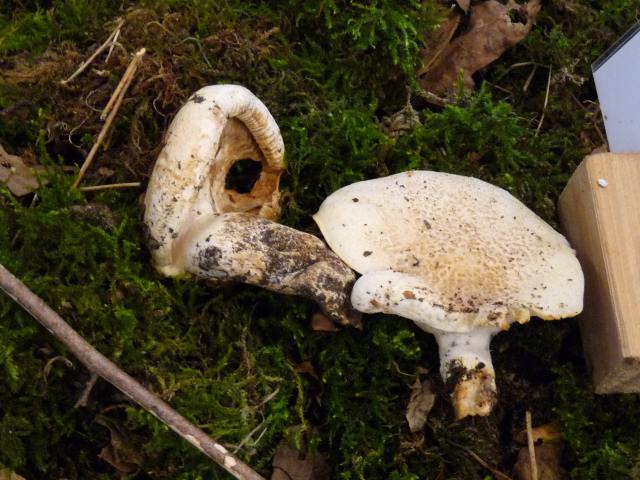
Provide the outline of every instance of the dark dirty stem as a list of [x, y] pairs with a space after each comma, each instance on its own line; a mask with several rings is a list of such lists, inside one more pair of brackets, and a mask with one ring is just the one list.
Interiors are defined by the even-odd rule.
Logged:
[[53, 310], [0, 263], [0, 288], [28, 312], [51, 333], [93, 373], [109, 382], [135, 402], [163, 422], [184, 439], [189, 442], [239, 480], [265, 480], [260, 475], [195, 426], [100, 353], [73, 329]]

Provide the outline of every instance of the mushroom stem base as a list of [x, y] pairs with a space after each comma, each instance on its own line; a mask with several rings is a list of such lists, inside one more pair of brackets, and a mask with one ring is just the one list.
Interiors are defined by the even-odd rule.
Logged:
[[441, 364], [441, 374], [447, 388], [450, 392], [454, 406], [456, 418], [461, 419], [467, 416], [474, 415], [486, 416], [490, 413], [497, 400], [497, 390], [495, 382], [495, 374], [491, 359], [489, 347], [491, 339], [496, 332], [496, 329], [484, 329], [465, 333], [439, 333], [435, 335], [439, 345]]

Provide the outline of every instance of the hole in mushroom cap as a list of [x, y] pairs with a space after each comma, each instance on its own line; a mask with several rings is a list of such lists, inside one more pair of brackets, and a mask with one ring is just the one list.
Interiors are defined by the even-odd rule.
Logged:
[[249, 193], [253, 188], [260, 177], [262, 166], [261, 162], [251, 159], [239, 159], [230, 168], [225, 180], [225, 189], [230, 190], [234, 190], [240, 193]]

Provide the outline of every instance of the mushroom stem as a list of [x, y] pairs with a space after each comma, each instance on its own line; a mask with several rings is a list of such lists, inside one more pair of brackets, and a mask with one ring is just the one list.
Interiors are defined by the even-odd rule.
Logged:
[[445, 384], [450, 392], [454, 405], [456, 418], [461, 419], [470, 415], [478, 415], [485, 416], [490, 413], [497, 400], [497, 391], [495, 381], [495, 375], [490, 352], [490, 341], [498, 330], [493, 328], [484, 328], [468, 332], [446, 332], [434, 333], [439, 346], [441, 364], [440, 371]]
[[228, 213], [220, 215], [211, 215], [194, 224], [183, 238], [179, 239], [177, 246], [184, 252], [184, 269], [198, 277], [217, 282], [240, 282], [259, 286], [273, 291], [307, 297], [317, 302], [325, 313], [338, 323], [360, 326], [360, 314], [351, 307], [349, 293], [355, 280], [355, 274], [320, 240], [312, 235], [301, 232], [273, 221], [241, 213]]

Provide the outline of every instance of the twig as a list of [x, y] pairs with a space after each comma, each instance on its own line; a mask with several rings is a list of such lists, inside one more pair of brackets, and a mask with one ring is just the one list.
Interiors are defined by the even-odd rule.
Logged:
[[105, 120], [112, 109], [118, 101], [126, 92], [131, 82], [139, 64], [147, 49], [141, 48], [133, 57], [121, 79], [104, 109], [101, 114], [100, 119]]
[[75, 404], [73, 408], [86, 407], [87, 405], [90, 394], [98, 379], [98, 375], [92, 372], [90, 378], [86, 384], [81, 395]]
[[80, 187], [79, 190], [86, 192], [112, 189], [129, 188], [133, 188], [142, 186], [141, 182], [130, 182], [128, 183], [119, 183], [102, 185], [88, 186]]
[[[118, 97], [115, 101], [95, 142], [80, 169], [78, 176], [72, 186], [72, 189], [77, 188], [84, 175], [91, 164], [110, 127], [113, 122], [125, 95], [127, 89], [130, 84], [133, 77], [131, 73], [127, 82], [121, 87]], [[130, 65], [139, 62], [139, 58], [143, 56], [146, 50], [142, 47], [135, 55]], [[123, 77], [123, 80], [129, 70], [129, 66]], [[117, 92], [120, 85], [120, 83], [116, 89]], [[113, 94], [112, 99], [115, 97], [115, 93]]]
[[530, 411], [526, 411], [525, 417], [526, 421], [527, 441], [528, 445], [528, 449], [530, 457], [530, 464], [531, 480], [538, 480], [538, 472], [536, 459], [534, 442], [532, 426], [532, 419]]
[[50, 332], [93, 373], [109, 382], [135, 402], [163, 422], [181, 437], [186, 440], [236, 478], [240, 480], [265, 480], [259, 474], [228, 451], [220, 444], [211, 439], [207, 434], [195, 426], [100, 353], [73, 329], [53, 310], [0, 263], [0, 288], [19, 304]]
[[83, 62], [73, 74], [65, 80], [62, 80], [60, 83], [64, 85], [68, 84], [70, 82], [87, 68], [95, 59], [102, 52], [113, 43], [113, 39], [120, 30], [125, 20], [120, 19], [116, 27], [102, 45], [101, 44], [92, 55], [84, 62]]
[[536, 129], [535, 136], [537, 136], [540, 130], [544, 120], [547, 106], [548, 102], [551, 82], [551, 77], [552, 69], [550, 65], [549, 66], [548, 79], [543, 107], [542, 114], [540, 120]]
[[473, 458], [477, 462], [482, 466], [488, 470], [499, 480], [513, 480], [512, 478], [493, 467], [489, 463], [484, 460], [472, 450], [465, 446], [452, 441], [448, 442], [454, 446], [463, 450]]
[[482, 466], [488, 470], [499, 480], [513, 480], [509, 476], [505, 474], [494, 468], [473, 451], [465, 447], [464, 446], [464, 450], [477, 462]]

